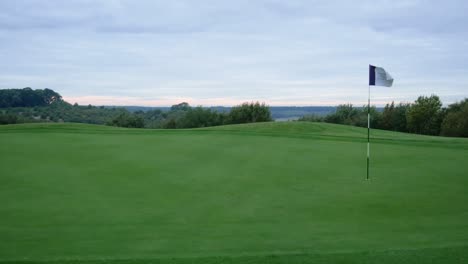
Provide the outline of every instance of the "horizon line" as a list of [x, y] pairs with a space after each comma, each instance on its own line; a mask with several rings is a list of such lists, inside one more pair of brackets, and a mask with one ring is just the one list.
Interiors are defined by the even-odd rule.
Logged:
[[[311, 100], [311, 102], [303, 102], [306, 100], [302, 100], [295, 103], [288, 100], [284, 100], [279, 98], [275, 99], [269, 99], [263, 98], [255, 100], [224, 98], [202, 98], [202, 99], [187, 97], [161, 97], [160, 99], [120, 96], [62, 96], [62, 99], [72, 104], [76, 103], [80, 105], [110, 106], [123, 107], [135, 106], [142, 107], [170, 107], [177, 104], [185, 102], [191, 106], [216, 107], [231, 107], [240, 105], [244, 103], [258, 102], [273, 107], [334, 107], [346, 104], [351, 104], [354, 106], [365, 106], [368, 104], [367, 100], [345, 101], [346, 100], [327, 100], [321, 101]], [[371, 98], [371, 105], [381, 107], [383, 107], [393, 101], [397, 104], [402, 103], [412, 103], [414, 100], [398, 100], [398, 98], [395, 100], [376, 98], [373, 101]], [[447, 105], [453, 102], [443, 103]]]

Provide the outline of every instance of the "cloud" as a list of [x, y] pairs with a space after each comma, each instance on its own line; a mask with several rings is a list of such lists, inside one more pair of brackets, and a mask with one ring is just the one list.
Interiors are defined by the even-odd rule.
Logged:
[[149, 103], [178, 103], [169, 100], [187, 98], [197, 103], [232, 104], [244, 101], [259, 100], [279, 104], [363, 103], [367, 98], [367, 65], [371, 63], [385, 67], [395, 78], [395, 86], [389, 90], [373, 89], [376, 102], [396, 100], [412, 101], [420, 94], [435, 93], [441, 95], [442, 99], [453, 101], [468, 96], [466, 84], [468, 36], [465, 25], [468, 21], [462, 12], [468, 5], [463, 1], [361, 1], [357, 3], [345, 1], [245, 1], [124, 1], [53, 1], [0, 1], [0, 60], [7, 63], [0, 64], [0, 88], [31, 86], [37, 88], [49, 87], [58, 91], [67, 98], [80, 98], [80, 103], [86, 104], [85, 99], [108, 98], [106, 102], [138, 102], [147, 105], [143, 98], [157, 98]]

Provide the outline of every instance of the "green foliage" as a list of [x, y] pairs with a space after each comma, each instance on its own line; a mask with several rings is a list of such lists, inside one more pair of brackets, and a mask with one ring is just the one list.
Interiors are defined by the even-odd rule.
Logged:
[[227, 113], [219, 113], [214, 110], [208, 108], [198, 107], [192, 108], [188, 103], [184, 102], [172, 106], [168, 112], [164, 112], [160, 110], [151, 110], [146, 112], [138, 111], [131, 113], [122, 108], [105, 108], [104, 106], [96, 107], [91, 105], [83, 106], [79, 106], [76, 102], [72, 105], [62, 100], [61, 96], [52, 90], [48, 89], [39, 89], [33, 90], [29, 87], [22, 89], [8, 89], [0, 90], [0, 108], [4, 108], [0, 115], [0, 124], [6, 124], [30, 122], [73, 122], [97, 124], [106, 124], [114, 126], [128, 127], [165, 128], [192, 128], [214, 126], [230, 124], [272, 121], [270, 110], [265, 104], [255, 103], [246, 103], [232, 108], [231, 112]]
[[131, 114], [127, 112], [123, 112], [109, 122], [108, 125], [121, 127], [134, 128], [143, 128], [144, 126], [144, 119], [136, 114]]
[[178, 128], [190, 128], [205, 127], [223, 125], [223, 115], [213, 111], [210, 109], [200, 107], [190, 108], [186, 113], [180, 120], [178, 124]]
[[393, 130], [393, 124], [395, 112], [395, 106], [393, 100], [391, 104], [386, 104], [386, 105], [383, 111], [381, 120], [380, 124], [379, 124], [382, 129], [389, 130]]
[[260, 104], [259, 102], [252, 103], [254, 102], [248, 103], [247, 102], [240, 105], [232, 107], [231, 110], [226, 118], [226, 124], [254, 123], [255, 122], [265, 122], [272, 121], [271, 114], [268, 105], [267, 107], [264, 103]]
[[167, 117], [167, 113], [157, 109], [154, 110], [150, 110], [139, 114], [139, 116], [142, 116], [144, 120], [146, 129], [147, 128], [163, 128], [163, 125]]
[[[375, 106], [370, 107], [371, 127], [373, 128], [403, 132], [408, 132], [420, 134], [449, 136], [458, 137], [468, 137], [468, 99], [465, 99], [461, 102], [450, 105], [447, 109], [442, 108], [442, 104], [438, 96], [434, 95], [429, 97], [421, 96], [412, 104], [404, 103], [400, 103], [396, 106], [394, 102], [385, 106], [382, 112], [379, 112]], [[346, 104], [337, 106], [336, 112], [328, 115], [323, 118], [312, 116], [304, 116], [297, 121], [303, 121], [324, 122], [349, 125], [367, 127], [367, 105], [357, 109], [350, 104]]]
[[170, 111], [166, 115], [161, 127], [173, 129], [176, 128], [194, 128], [216, 126], [227, 124], [250, 123], [271, 121], [271, 114], [267, 105], [257, 102], [255, 103], [244, 103], [238, 106], [235, 106], [231, 108], [230, 112], [226, 113], [218, 113], [217, 111], [199, 106], [194, 108], [190, 107], [187, 103], [183, 103], [172, 106]]
[[[353, 104], [344, 104], [338, 106], [335, 113], [330, 114], [326, 116], [323, 120], [328, 123], [332, 123], [350, 125], [362, 127], [367, 127], [368, 120], [367, 115], [368, 117], [368, 107], [364, 106], [360, 108], [353, 107]], [[375, 106], [371, 106], [370, 111], [371, 122], [371, 126], [374, 127], [380, 122], [380, 118], [381, 114], [376, 108]]]
[[421, 96], [409, 107], [407, 114], [407, 121], [408, 131], [414, 133], [420, 134], [435, 135], [440, 135], [440, 129], [443, 118], [442, 111], [442, 104], [438, 96], [434, 95], [429, 96], [431, 97]]
[[[7, 124], [41, 122], [72, 122], [96, 124], [107, 124], [115, 126], [155, 128], [194, 128], [232, 124], [272, 121], [270, 108], [263, 103], [245, 103], [231, 108], [230, 112], [217, 112], [215, 108], [191, 107], [188, 103], [184, 102], [174, 105], [167, 111], [155, 110], [130, 112], [122, 108], [107, 108], [103, 106], [97, 107], [91, 105], [81, 106], [76, 103], [72, 105], [62, 100], [61, 95], [50, 89], [32, 89], [28, 87], [23, 89], [8, 89], [0, 90], [0, 124]], [[467, 100], [451, 105], [447, 109], [443, 108], [438, 96], [434, 95], [429, 97], [421, 96], [412, 104], [401, 103], [396, 106], [394, 102], [386, 105], [381, 113], [375, 106], [370, 107], [371, 127], [388, 130], [433, 135], [468, 137], [468, 105]], [[367, 106], [355, 108], [351, 103], [337, 106], [335, 112], [324, 117], [313, 115], [300, 117], [298, 121], [324, 122], [367, 127]]]
[[367, 127], [368, 125], [368, 112], [370, 115], [370, 126], [373, 127], [378, 127], [378, 125], [381, 121], [381, 112], [379, 112], [375, 106], [370, 106], [369, 112], [368, 110], [368, 106], [364, 106], [360, 108], [358, 119], [356, 126], [363, 127]]
[[171, 119], [166, 120], [163, 125], [163, 128], [170, 129], [175, 129], [177, 128], [177, 124], [175, 119], [173, 118], [169, 118]]
[[97, 124], [104, 124], [108, 122], [119, 114], [127, 110], [121, 109], [107, 109], [102, 107], [98, 108], [91, 105], [85, 106], [80, 106], [77, 104], [72, 105], [62, 100], [61, 95], [50, 89], [38, 89], [34, 90], [28, 87], [23, 89], [8, 89], [0, 90], [0, 108], [2, 113], [0, 117], [1, 121], [0, 124], [13, 123], [46, 122], [73, 122]]
[[354, 108], [352, 104], [343, 104], [338, 106], [335, 112], [335, 113], [329, 115], [325, 117], [325, 122], [332, 123], [341, 124], [352, 125], [357, 123], [358, 118], [359, 114], [359, 110], [355, 108]]
[[18, 116], [13, 114], [6, 114], [0, 113], [0, 123], [1, 125], [6, 124], [15, 124], [20, 123]]
[[204, 108], [200, 106], [192, 108], [189, 104], [184, 102], [176, 105], [173, 105], [170, 110], [165, 116], [165, 120], [162, 121], [162, 128], [174, 129], [179, 128], [193, 128], [213, 126], [222, 125], [223, 121], [224, 114], [215, 111], [208, 108]]
[[62, 97], [59, 94], [52, 90], [47, 88], [43, 89], [38, 89], [34, 90], [28, 87], [21, 89], [0, 89], [0, 108], [17, 107], [25, 107], [44, 106], [49, 105], [55, 102], [62, 101]]
[[12, 115], [16, 116], [20, 123], [39, 122], [73, 122], [80, 123], [101, 124], [105, 124], [123, 112], [128, 112], [124, 109], [120, 108], [102, 108], [91, 106], [87, 106], [71, 105], [63, 101], [57, 101], [47, 106], [33, 107], [20, 107], [8, 108], [1, 110], [6, 114]]
[[171, 109], [171, 111], [187, 111], [191, 108], [189, 104], [187, 102], [183, 102], [172, 106]]
[[[230, 124], [234, 122], [241, 123], [271, 121], [271, 115], [268, 107], [263, 104], [257, 103], [245, 103], [239, 106], [233, 107], [231, 111], [227, 113], [220, 113], [215, 110], [209, 108], [205, 108], [200, 106], [196, 107], [191, 107], [188, 103], [184, 102], [172, 106], [169, 111], [165, 112], [158, 109], [144, 112], [140, 110], [133, 113], [134, 115], [143, 119], [145, 128], [162, 128], [171, 129], [192, 128], [196, 128], [213, 126], [217, 126], [225, 124]], [[115, 126], [121, 126], [122, 123], [115, 119], [106, 123]], [[129, 117], [128, 113], [119, 118], [124, 119]]]
[[[174, 105], [166, 112], [157, 109], [144, 112], [140, 110], [131, 113], [123, 108], [107, 108], [103, 106], [97, 107], [91, 105], [81, 106], [76, 103], [72, 105], [58, 98], [62, 98], [52, 90], [47, 89], [34, 91], [48, 94], [49, 102], [45, 107], [41, 105], [33, 107], [12, 107], [4, 108], [0, 114], [0, 124], [4, 124], [34, 122], [71, 122], [97, 124], [105, 124], [113, 126], [147, 128], [166, 128], [170, 129], [181, 128], [193, 128], [215, 126], [226, 124], [272, 121], [269, 108], [264, 104], [256, 103], [245, 103], [239, 106], [233, 107], [231, 112], [227, 113], [219, 113], [212, 109], [199, 106], [194, 108], [185, 102]], [[14, 89], [0, 91], [6, 91], [2, 95], [20, 92], [26, 94], [30, 94], [33, 90], [27, 88], [22, 90]], [[9, 97], [2, 96], [1, 100]]]
[[386, 105], [382, 113], [380, 122], [377, 126], [378, 128], [388, 130], [404, 132], [407, 132], [407, 118], [406, 118], [409, 107], [410, 109], [410, 104], [399, 103], [396, 107], [392, 100], [392, 103]]
[[458, 103], [453, 104], [448, 107], [446, 115], [442, 123], [441, 131], [441, 135], [447, 136], [462, 137], [468, 137], [468, 98]]

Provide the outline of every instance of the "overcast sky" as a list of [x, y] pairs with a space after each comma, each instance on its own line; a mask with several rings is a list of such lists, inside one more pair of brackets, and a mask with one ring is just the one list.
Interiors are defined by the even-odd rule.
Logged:
[[167, 106], [185, 101], [193, 105], [232, 105], [247, 101], [260, 101], [272, 105], [334, 105], [342, 103], [364, 104], [367, 100], [368, 64], [384, 67], [395, 79], [393, 88], [371, 87], [372, 101], [380, 105], [393, 101], [414, 101], [418, 95], [438, 94], [446, 105], [468, 96], [468, 0], [425, 1], [409, 0], [368, 1], [220, 0], [206, 1], [106, 0], [100, 1], [0, 0], [0, 88], [50, 88], [56, 90], [69, 102], [83, 104]]

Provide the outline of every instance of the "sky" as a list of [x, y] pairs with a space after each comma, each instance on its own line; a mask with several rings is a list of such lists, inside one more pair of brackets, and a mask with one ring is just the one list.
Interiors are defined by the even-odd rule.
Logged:
[[49, 88], [59, 92], [70, 104], [168, 106], [185, 101], [193, 105], [234, 105], [249, 101], [259, 101], [274, 106], [334, 105], [348, 103], [363, 105], [368, 101], [368, 64], [384, 67], [395, 78], [393, 87], [371, 87], [372, 104], [381, 105], [390, 102], [411, 102], [421, 95], [438, 94], [445, 105], [464, 99], [468, 94], [468, 0], [427, 1], [409, 0], [336, 1], [290, 0], [131, 0], [127, 1], [111, 0], [0, 0], [0, 89], [31, 87], [35, 89]]

